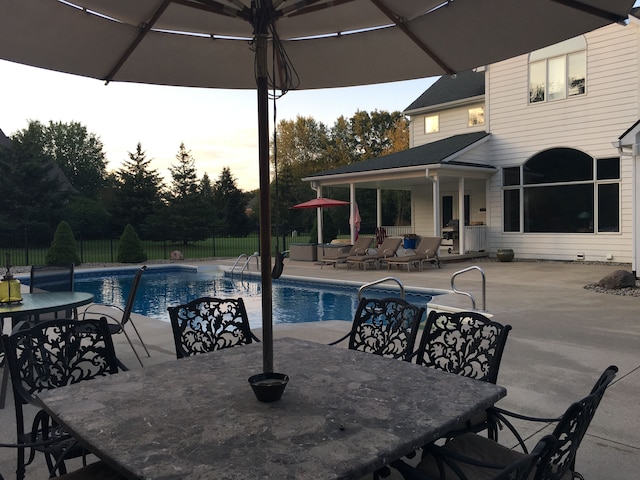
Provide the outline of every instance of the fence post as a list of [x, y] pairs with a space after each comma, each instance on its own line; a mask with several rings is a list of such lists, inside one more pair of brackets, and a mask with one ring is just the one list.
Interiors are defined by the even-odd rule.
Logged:
[[26, 226], [24, 229], [24, 238], [25, 258], [25, 265], [29, 265], [30, 264], [29, 259], [28, 237], [28, 232]]
[[114, 255], [113, 242], [113, 238], [111, 238], [110, 241], [110, 255], [111, 261], [113, 264], [114, 260]]

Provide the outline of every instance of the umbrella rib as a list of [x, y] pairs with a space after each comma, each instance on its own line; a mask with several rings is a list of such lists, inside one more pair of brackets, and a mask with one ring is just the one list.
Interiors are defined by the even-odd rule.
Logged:
[[154, 13], [149, 21], [145, 23], [141, 26], [140, 31], [135, 39], [116, 63], [113, 68], [106, 77], [103, 78], [107, 84], [112, 80], [127, 60], [143, 39], [167, 8], [172, 1], [173, 0], [164, 0], [163, 2]]
[[371, 0], [372, 3], [381, 11], [412, 41], [436, 63], [443, 69], [446, 74], [451, 75], [456, 72], [447, 64], [414, 34], [402, 20], [401, 18], [379, 0]]
[[565, 6], [571, 8], [596, 16], [610, 21], [614, 23], [618, 23], [626, 21], [626, 16], [624, 17], [616, 14], [610, 11], [605, 10], [589, 5], [577, 0], [549, 0], [551, 1]]
[[164, 0], [149, 20], [141, 25], [140, 30], [135, 40], [129, 46], [109, 73], [103, 79], [107, 84], [112, 81], [115, 76], [142, 41], [171, 3], [180, 4], [191, 8], [195, 8], [232, 17], [246, 18], [251, 15], [247, 8], [244, 11], [236, 10], [212, 0]]

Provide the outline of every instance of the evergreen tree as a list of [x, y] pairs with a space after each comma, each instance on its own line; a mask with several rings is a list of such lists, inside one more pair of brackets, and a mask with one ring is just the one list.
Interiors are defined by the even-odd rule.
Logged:
[[162, 206], [161, 196], [163, 188], [162, 179], [155, 169], [150, 168], [152, 159], [148, 159], [139, 142], [134, 153], [129, 152], [129, 159], [124, 162], [123, 167], [115, 172], [116, 186], [112, 194], [110, 209], [112, 216], [112, 224], [114, 228], [124, 229], [125, 225], [130, 224], [137, 230], [142, 230], [143, 226], [147, 226], [147, 232], [151, 232], [156, 228], [145, 224], [149, 217], [158, 211]]
[[246, 235], [249, 230], [249, 224], [246, 212], [247, 197], [236, 185], [236, 181], [228, 167], [224, 167], [219, 178], [214, 184], [215, 213], [219, 224], [226, 234], [231, 236]]
[[65, 220], [59, 223], [56, 229], [51, 246], [45, 257], [45, 261], [47, 265], [59, 265], [72, 263], [76, 265], [80, 264], [81, 260], [77, 252], [77, 248], [75, 238], [72, 230], [70, 226]]
[[167, 197], [167, 206], [166, 213], [163, 217], [164, 231], [171, 240], [178, 240], [185, 244], [192, 240], [201, 240], [207, 237], [207, 224], [205, 212], [205, 203], [203, 198], [199, 193], [194, 159], [182, 142], [179, 151], [176, 157], [177, 163], [169, 167], [172, 178]]
[[125, 228], [119, 242], [118, 255], [118, 261], [122, 263], [140, 263], [147, 260], [147, 256], [144, 250], [140, 239], [132, 225], [128, 224]]

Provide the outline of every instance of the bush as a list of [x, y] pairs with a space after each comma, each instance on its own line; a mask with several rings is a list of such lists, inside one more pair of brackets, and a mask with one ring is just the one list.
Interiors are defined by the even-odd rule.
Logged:
[[118, 255], [118, 261], [122, 263], [140, 263], [147, 260], [147, 256], [143, 248], [142, 243], [138, 235], [135, 231], [132, 225], [128, 224], [125, 228], [119, 242]]
[[47, 265], [59, 265], [72, 263], [76, 265], [80, 264], [81, 260], [77, 252], [75, 237], [69, 223], [62, 221], [57, 226], [50, 248], [45, 257], [45, 261]]

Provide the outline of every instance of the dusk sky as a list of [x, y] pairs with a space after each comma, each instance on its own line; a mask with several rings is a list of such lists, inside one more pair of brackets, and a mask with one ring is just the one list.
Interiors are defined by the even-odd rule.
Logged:
[[[227, 90], [146, 85], [115, 82], [105, 86], [102, 81], [35, 68], [0, 60], [0, 85], [3, 91], [0, 106], [0, 127], [7, 136], [27, 127], [29, 120], [79, 122], [102, 140], [108, 163], [107, 170], [116, 170], [140, 142], [148, 157], [153, 159], [152, 165], [163, 177], [170, 178], [168, 167], [175, 162], [181, 141], [194, 156], [199, 178], [206, 172], [212, 180], [217, 179], [224, 166], [230, 167], [240, 189], [249, 190], [258, 188], [258, 164], [257, 93], [252, 90]], [[277, 120], [293, 120], [298, 116], [312, 117], [330, 127], [341, 114], [348, 118], [358, 110], [371, 111], [375, 110], [402, 111], [439, 77], [423, 79], [372, 86], [290, 92], [276, 102]], [[270, 123], [273, 119], [273, 103], [270, 101]]]

